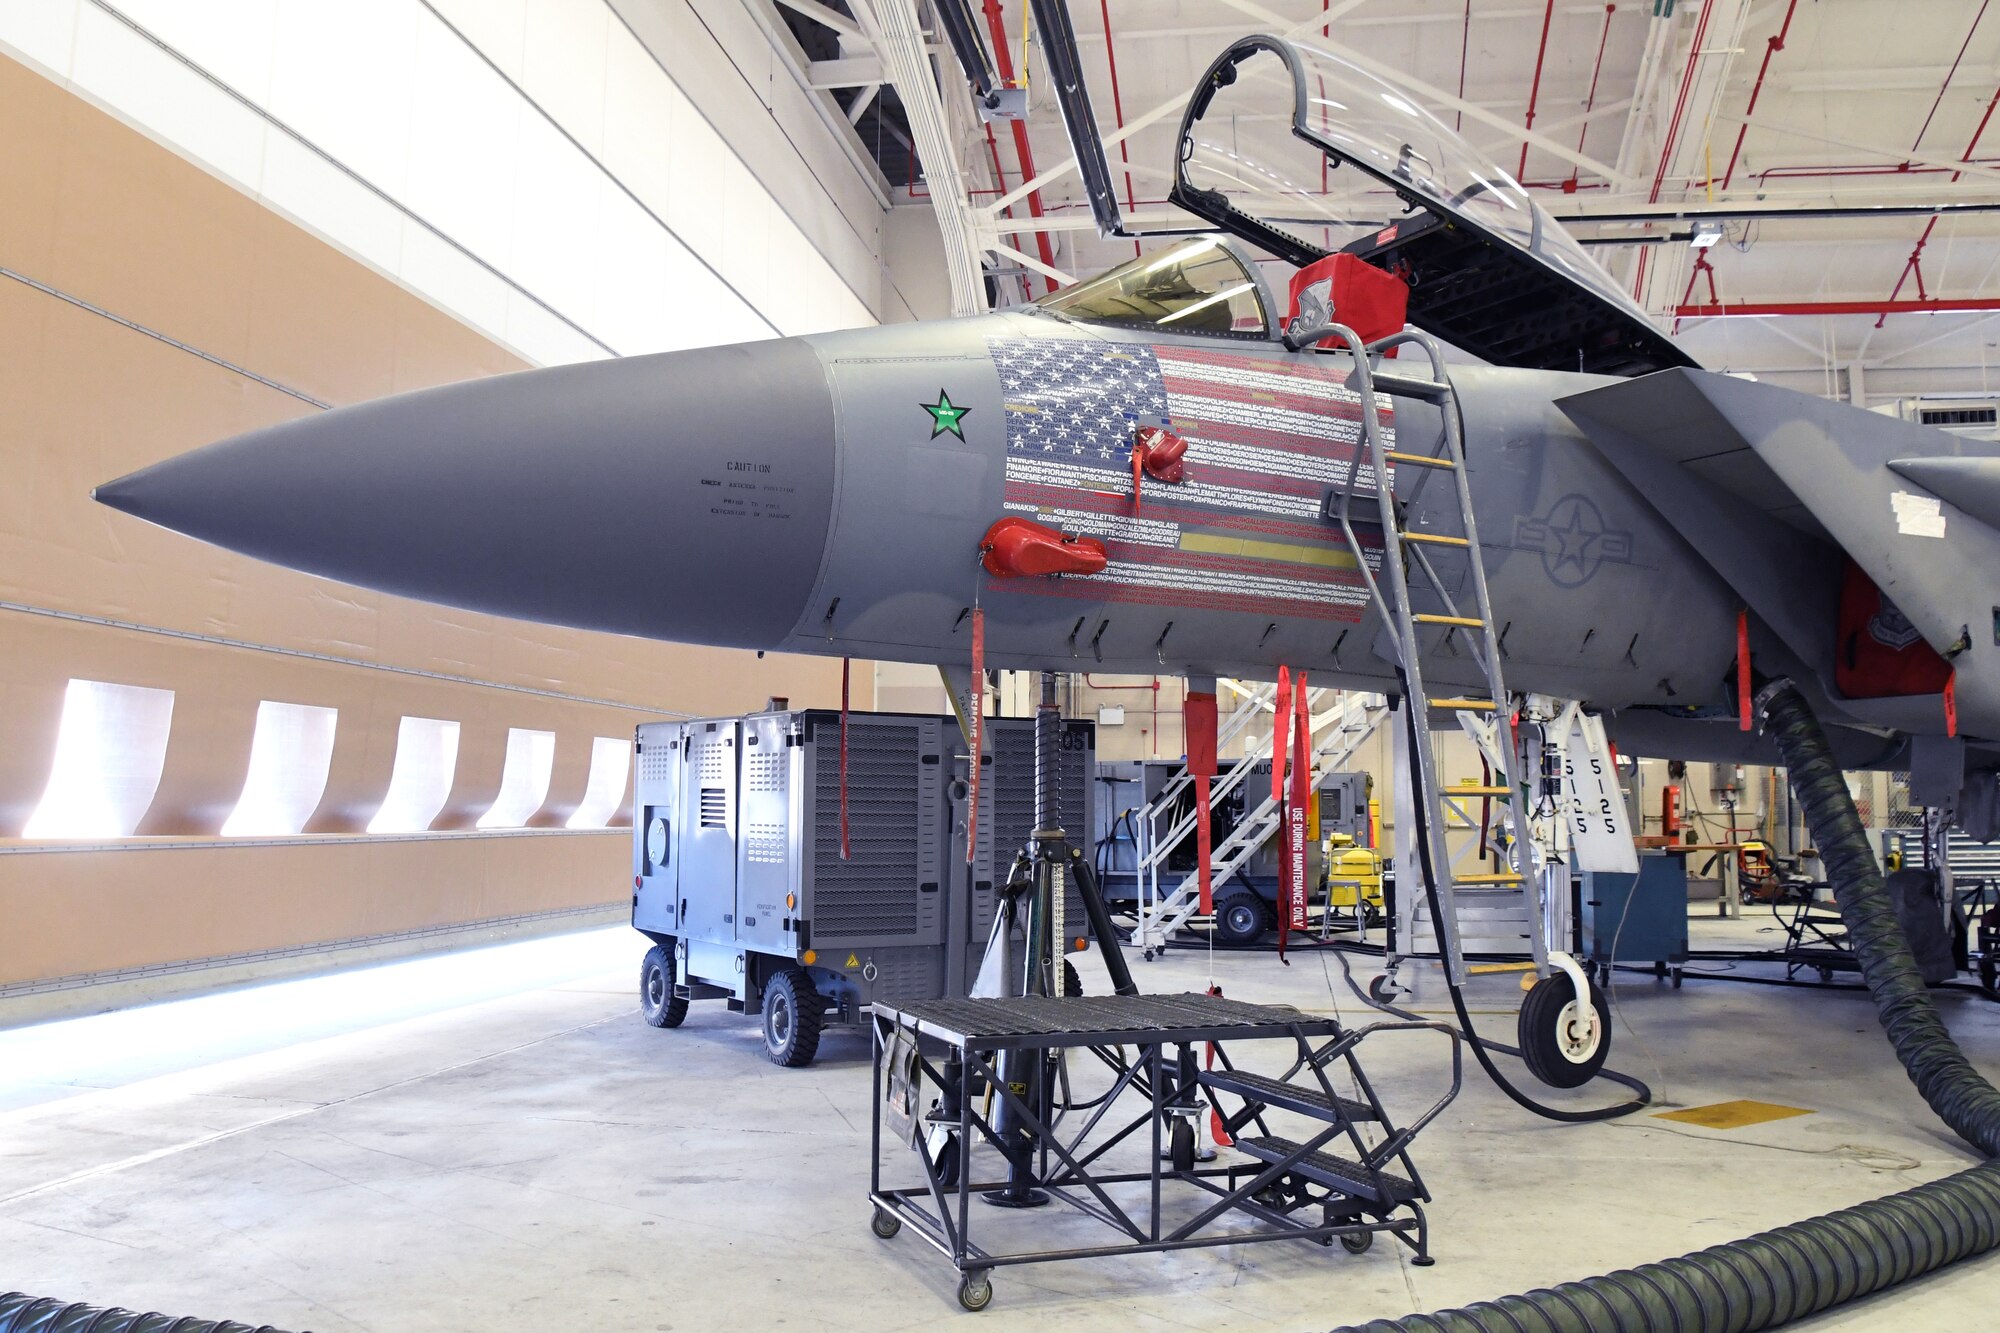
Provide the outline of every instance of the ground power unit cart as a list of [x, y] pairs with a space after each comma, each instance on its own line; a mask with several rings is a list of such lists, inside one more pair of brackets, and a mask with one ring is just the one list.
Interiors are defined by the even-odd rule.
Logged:
[[[967, 865], [966, 844], [970, 789], [966, 739], [950, 716], [854, 713], [847, 720], [847, 856], [842, 856], [840, 713], [827, 710], [781, 710], [732, 717], [640, 725], [635, 743], [633, 926], [653, 942], [640, 971], [641, 1012], [656, 1027], [678, 1027], [692, 999], [723, 998], [732, 1011], [761, 1014], [767, 1054], [782, 1066], [810, 1063], [826, 1024], [862, 1026], [872, 1005], [967, 995], [992, 930], [999, 885], [1033, 832], [1033, 720], [988, 719], [975, 854]], [[1063, 823], [1079, 832], [1090, 828], [1095, 729], [1088, 722], [1064, 722], [1059, 731], [1059, 809]], [[1074, 951], [1088, 933], [1082, 900], [1072, 884], [1065, 907], [1064, 948]]]

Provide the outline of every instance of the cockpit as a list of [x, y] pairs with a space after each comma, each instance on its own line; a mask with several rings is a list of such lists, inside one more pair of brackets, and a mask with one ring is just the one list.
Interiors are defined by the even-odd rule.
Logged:
[[1042, 309], [1079, 322], [1256, 339], [1271, 338], [1276, 321], [1267, 289], [1236, 243], [1213, 235], [1187, 238], [1166, 249], [1142, 255], [1093, 278], [1049, 294], [1034, 303]]
[[[1392, 85], [1341, 57], [1311, 46], [1260, 35], [1236, 42], [1211, 66], [1191, 98], [1179, 141], [1172, 201], [1261, 251], [1302, 266], [1341, 251], [1398, 276], [1410, 288], [1409, 322], [1496, 364], [1629, 375], [1692, 363], [1509, 173]], [[1227, 314], [1231, 331], [1250, 328], [1249, 296], [1220, 298], [1223, 285], [1213, 285], [1152, 317], [1155, 323], [1172, 316], [1211, 332]], [[1147, 279], [1147, 264], [1172, 260], [1174, 273], [1186, 269], [1179, 245], [1156, 260], [1137, 260], [1075, 291], [1081, 301]]]

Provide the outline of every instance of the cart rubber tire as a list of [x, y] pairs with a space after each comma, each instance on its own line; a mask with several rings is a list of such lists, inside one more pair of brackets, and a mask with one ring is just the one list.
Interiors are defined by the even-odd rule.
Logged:
[[1256, 943], [1272, 928], [1274, 921], [1268, 907], [1254, 891], [1238, 889], [1224, 895], [1215, 905], [1214, 930], [1217, 943], [1233, 946], [1248, 946]]
[[1401, 993], [1399, 988], [1391, 980], [1388, 974], [1384, 973], [1371, 978], [1367, 987], [1368, 996], [1375, 1001], [1385, 1003], [1391, 1001]]
[[975, 1313], [984, 1310], [992, 1302], [993, 1290], [989, 1274], [982, 1271], [963, 1275], [957, 1288], [957, 1301], [964, 1310]]
[[1358, 1255], [1365, 1253], [1371, 1249], [1374, 1242], [1374, 1231], [1343, 1234], [1339, 1237], [1341, 1245], [1349, 1254]]
[[677, 1028], [684, 1021], [688, 1008], [688, 998], [675, 992], [673, 957], [663, 946], [655, 945], [645, 954], [640, 972], [639, 992], [641, 1013], [647, 1023], [657, 1028]]
[[902, 1228], [903, 1222], [894, 1214], [878, 1206], [873, 1209], [870, 1224], [871, 1232], [879, 1239], [888, 1240], [896, 1236]]
[[1085, 993], [1082, 981], [1072, 961], [1065, 957], [1061, 966], [1061, 977], [1062, 993], [1064, 997], [1082, 997]]
[[796, 964], [779, 967], [765, 984], [762, 1010], [762, 1027], [768, 1058], [782, 1067], [797, 1068], [809, 1065], [816, 1055], [824, 1020], [824, 1003], [807, 972]]
[[2000, 969], [1993, 958], [1985, 958], [1979, 962], [1979, 974], [1982, 987], [1990, 998], [2000, 999]]
[[1176, 1116], [1173, 1120], [1170, 1137], [1170, 1163], [1175, 1172], [1188, 1172], [1193, 1170], [1196, 1163], [1196, 1135], [1192, 1122], [1184, 1116]]
[[1600, 988], [1594, 982], [1589, 985], [1589, 1000], [1596, 1013], [1596, 1037], [1586, 1050], [1568, 1040], [1574, 1029], [1575, 988], [1567, 973], [1558, 971], [1536, 983], [1522, 1003], [1519, 1018], [1519, 1041], [1528, 1070], [1545, 1085], [1561, 1088], [1579, 1087], [1596, 1076], [1609, 1054], [1611, 1033], [1609, 1012]]

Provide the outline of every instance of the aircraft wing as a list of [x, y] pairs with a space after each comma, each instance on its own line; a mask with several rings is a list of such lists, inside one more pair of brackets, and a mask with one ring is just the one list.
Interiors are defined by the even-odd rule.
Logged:
[[1675, 369], [1563, 398], [1557, 404], [1691, 541], [1795, 655], [1830, 681], [1844, 552], [1953, 666], [1960, 728], [1971, 736], [2000, 737], [2000, 452], [1995, 446], [1783, 388], [1700, 370]]

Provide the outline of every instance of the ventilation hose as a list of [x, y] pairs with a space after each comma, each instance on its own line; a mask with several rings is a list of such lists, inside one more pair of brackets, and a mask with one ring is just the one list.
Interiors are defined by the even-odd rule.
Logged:
[[34, 1298], [18, 1292], [0, 1293], [0, 1333], [282, 1333], [268, 1325], [252, 1326], [231, 1320], [211, 1321], [63, 1302], [50, 1298]]
[[[1338, 1333], [1737, 1333], [1776, 1327], [2000, 1247], [2000, 1161], [1990, 1160], [1959, 1174], [1880, 1199], [1670, 1260], [1435, 1314], [1374, 1321]], [[1989, 1158], [2000, 1157], [2000, 1093], [1971, 1066], [1937, 1014], [1891, 906], [1878, 865], [1825, 735], [1794, 684], [1778, 679], [1759, 694], [1756, 707], [1780, 752], [1824, 863], [1869, 991], [1891, 1044], [1923, 1098], [1954, 1132]]]

